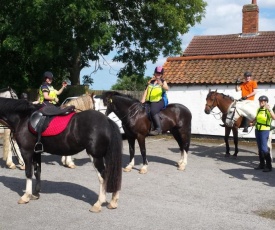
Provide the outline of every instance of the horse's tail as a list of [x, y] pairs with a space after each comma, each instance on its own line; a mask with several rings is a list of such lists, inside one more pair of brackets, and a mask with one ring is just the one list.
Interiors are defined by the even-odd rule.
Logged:
[[104, 175], [106, 192], [107, 192], [111, 193], [116, 192], [121, 189], [122, 173], [122, 137], [119, 129], [116, 123], [110, 119], [108, 119], [109, 123], [111, 127], [110, 139], [110, 143], [108, 149], [107, 156], [106, 154], [105, 161], [106, 167]]

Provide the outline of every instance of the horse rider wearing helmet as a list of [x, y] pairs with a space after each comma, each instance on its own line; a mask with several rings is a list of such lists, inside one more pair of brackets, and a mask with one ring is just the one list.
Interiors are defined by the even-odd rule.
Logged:
[[271, 122], [273, 118], [273, 120], [275, 119], [275, 115], [273, 111], [268, 104], [268, 100], [269, 101], [267, 96], [260, 96], [259, 99], [259, 103], [260, 107], [257, 111], [257, 114], [254, 121], [253, 122], [255, 125], [255, 135], [257, 143], [259, 153], [259, 157], [260, 163], [256, 169], [255, 167], [256, 170], [263, 169], [263, 172], [268, 172], [272, 171], [272, 167], [270, 151], [267, 144], [270, 132]]
[[40, 104], [49, 105], [56, 105], [59, 101], [58, 97], [57, 96], [61, 94], [68, 84], [65, 82], [62, 83], [62, 86], [60, 90], [56, 91], [52, 85], [53, 77], [53, 76], [52, 72], [47, 71], [43, 74], [44, 80], [44, 81], [39, 90], [39, 102]]
[[[240, 100], [254, 100], [255, 94], [257, 93], [256, 91], [257, 87], [258, 89], [257, 82], [251, 79], [252, 77], [252, 76], [251, 72], [247, 71], [244, 74], [245, 81], [239, 85], [239, 79], [237, 79], [235, 84], [236, 84], [235, 88], [237, 92], [240, 91], [242, 92], [242, 96]], [[248, 119], [244, 117], [244, 123], [243, 121], [244, 127], [243, 132], [248, 132], [248, 129], [249, 123]]]
[[166, 81], [162, 78], [164, 73], [164, 70], [162, 66], [159, 66], [155, 68], [154, 75], [150, 81], [149, 81], [145, 91], [141, 100], [142, 103], [148, 103], [150, 107], [151, 118], [152, 118], [154, 124], [155, 130], [151, 131], [148, 135], [157, 135], [162, 134], [161, 122], [160, 121], [159, 112], [164, 108], [165, 104], [164, 105], [163, 95], [169, 88]]

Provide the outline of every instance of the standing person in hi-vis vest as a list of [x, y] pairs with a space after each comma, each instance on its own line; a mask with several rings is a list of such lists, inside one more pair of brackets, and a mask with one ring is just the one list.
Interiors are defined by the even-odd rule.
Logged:
[[267, 145], [270, 132], [271, 122], [271, 121], [275, 119], [275, 115], [273, 111], [268, 104], [268, 97], [263, 95], [259, 97], [259, 103], [260, 107], [257, 111], [256, 119], [252, 122], [255, 124], [255, 135], [257, 143], [258, 148], [259, 158], [260, 164], [255, 168], [256, 170], [263, 169], [263, 172], [268, 172], [272, 171], [272, 161], [270, 153], [270, 150]]

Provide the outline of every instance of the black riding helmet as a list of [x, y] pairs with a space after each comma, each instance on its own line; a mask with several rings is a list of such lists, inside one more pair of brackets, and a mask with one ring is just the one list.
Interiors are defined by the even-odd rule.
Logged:
[[267, 101], [268, 103], [269, 100], [267, 96], [263, 95], [264, 96], [260, 96], [258, 100], [261, 101]]
[[43, 75], [44, 79], [49, 78], [49, 79], [53, 79], [53, 75], [52, 72], [46, 71]]
[[251, 72], [247, 71], [244, 73], [244, 77], [252, 76]]

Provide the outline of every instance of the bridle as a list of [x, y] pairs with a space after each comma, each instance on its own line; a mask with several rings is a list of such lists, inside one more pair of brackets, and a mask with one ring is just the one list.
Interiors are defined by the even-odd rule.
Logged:
[[215, 92], [215, 96], [213, 100], [212, 101], [212, 105], [210, 105], [206, 103], [205, 107], [206, 106], [210, 108], [210, 112], [212, 112], [212, 110], [217, 106], [215, 105], [214, 105], [217, 100], [216, 98], [217, 94]]

